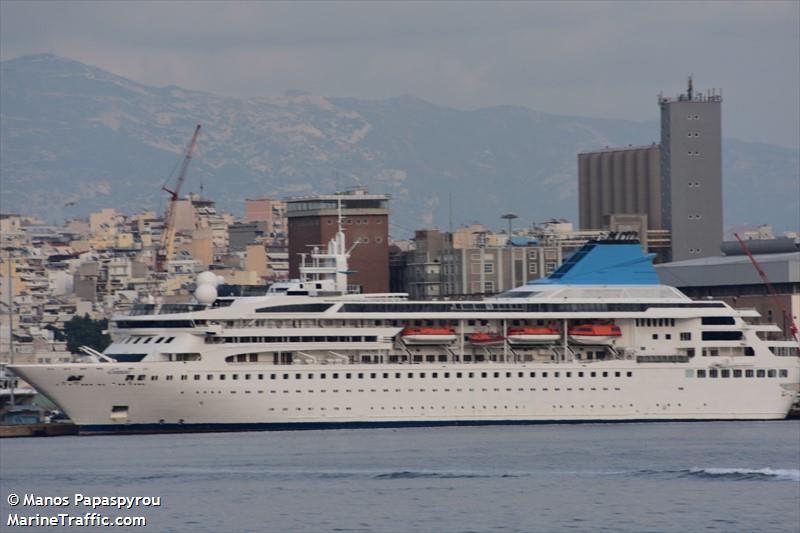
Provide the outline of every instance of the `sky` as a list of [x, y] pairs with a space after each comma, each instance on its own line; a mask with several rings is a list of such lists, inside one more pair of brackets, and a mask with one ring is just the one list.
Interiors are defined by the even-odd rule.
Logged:
[[723, 131], [728, 137], [800, 148], [800, 1], [749, 1], [503, 2], [277, 2], [23, 2], [1, 0], [0, 4], [0, 58], [4, 60], [31, 53], [51, 52], [97, 66], [149, 85], [171, 85], [239, 97], [279, 95], [289, 90], [302, 90], [322, 95], [382, 99], [409, 93], [435, 103], [465, 109], [511, 104], [557, 114], [644, 121], [658, 119], [657, 93], [673, 96], [685, 89], [686, 77], [693, 73], [696, 90], [723, 89]]

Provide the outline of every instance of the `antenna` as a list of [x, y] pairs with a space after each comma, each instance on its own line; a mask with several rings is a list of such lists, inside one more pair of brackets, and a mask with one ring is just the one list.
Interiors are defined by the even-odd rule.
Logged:
[[690, 74], [688, 78], [688, 83], [687, 94], [688, 100], [692, 100], [693, 98], [693, 85], [692, 74]]
[[450, 190], [449, 193], [449, 231], [452, 235], [453, 231], [453, 220], [452, 199], [452, 190]]
[[338, 232], [343, 233], [343, 217], [342, 208], [341, 195], [337, 193], [337, 205], [338, 227]]

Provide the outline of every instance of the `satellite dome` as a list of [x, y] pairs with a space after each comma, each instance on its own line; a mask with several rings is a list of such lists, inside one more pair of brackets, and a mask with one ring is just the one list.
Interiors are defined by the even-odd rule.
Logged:
[[194, 296], [198, 302], [202, 304], [211, 304], [216, 300], [217, 296], [217, 290], [213, 285], [209, 284], [200, 284], [194, 292]]
[[197, 280], [197, 285], [209, 285], [215, 288], [218, 284], [218, 277], [213, 273], [209, 271], [205, 271], [198, 275]]

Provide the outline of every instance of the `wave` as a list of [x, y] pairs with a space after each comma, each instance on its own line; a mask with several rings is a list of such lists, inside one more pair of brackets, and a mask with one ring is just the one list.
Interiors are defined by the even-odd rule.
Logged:
[[686, 471], [687, 475], [710, 479], [752, 480], [775, 480], [800, 482], [800, 470], [796, 469], [781, 469], [763, 468], [759, 469], [737, 468], [692, 468]]
[[461, 479], [484, 478], [512, 478], [518, 476], [511, 474], [484, 474], [470, 473], [448, 472], [431, 472], [409, 471], [397, 471], [375, 475], [373, 479], [416, 479], [420, 478], [437, 479]]

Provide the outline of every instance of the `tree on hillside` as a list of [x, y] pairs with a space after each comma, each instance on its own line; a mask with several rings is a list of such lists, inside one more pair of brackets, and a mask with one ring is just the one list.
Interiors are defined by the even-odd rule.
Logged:
[[100, 320], [93, 320], [87, 314], [82, 317], [75, 316], [64, 324], [64, 331], [67, 341], [67, 349], [72, 353], [81, 353], [79, 347], [84, 345], [92, 348], [98, 351], [103, 351], [111, 342], [110, 336], [104, 332], [108, 326], [108, 322], [106, 319]]

